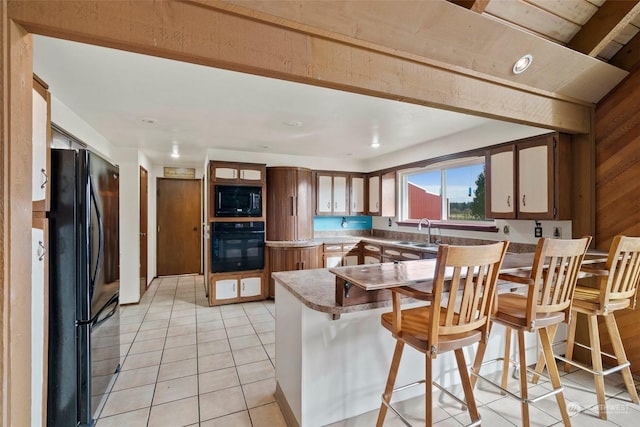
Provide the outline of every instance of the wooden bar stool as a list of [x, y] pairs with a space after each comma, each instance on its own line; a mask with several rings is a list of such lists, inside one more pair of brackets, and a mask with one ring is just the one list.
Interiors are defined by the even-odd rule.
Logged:
[[[565, 362], [565, 370], [569, 372], [569, 364], [594, 374], [595, 385], [600, 419], [607, 419], [605, 397], [604, 376], [620, 371], [632, 401], [638, 405], [639, 400], [623, 345], [615, 319], [614, 312], [628, 307], [635, 308], [637, 287], [640, 274], [640, 238], [617, 235], [613, 240], [604, 269], [594, 266], [584, 266], [583, 271], [599, 275], [599, 288], [576, 286], [572, 308], [573, 315], [570, 322], [565, 357], [556, 356], [556, 358]], [[576, 313], [584, 313], [588, 319], [589, 339], [590, 345], [575, 343], [576, 322], [577, 318]], [[607, 329], [615, 355], [608, 354], [601, 351], [598, 323], [598, 316], [602, 317]], [[574, 345], [591, 350], [592, 368], [572, 360]], [[607, 369], [603, 369], [602, 354], [616, 361], [617, 365]], [[541, 372], [545, 362], [540, 357], [535, 372]]]
[[[381, 319], [382, 325], [390, 331], [397, 340], [377, 422], [378, 427], [383, 425], [387, 408], [391, 408], [407, 426], [411, 424], [390, 404], [393, 391], [420, 384], [426, 384], [426, 404], [425, 425], [432, 426], [432, 386], [437, 384], [433, 381], [432, 360], [442, 353], [454, 351], [464, 391], [466, 402], [454, 396], [455, 400], [467, 406], [473, 425], [480, 425], [480, 419], [472, 390], [463, 348], [472, 344], [485, 341], [488, 333], [488, 323], [495, 296], [498, 274], [509, 242], [501, 242], [496, 244], [476, 246], [457, 246], [441, 245], [438, 252], [432, 292], [428, 293], [417, 291], [409, 287], [390, 288], [392, 295], [393, 312], [382, 314]], [[426, 379], [394, 389], [395, 381], [405, 343], [426, 355]], [[400, 294], [427, 301], [431, 304], [403, 310], [400, 305]]]
[[[499, 278], [517, 283], [527, 285], [525, 294], [511, 293], [498, 295], [497, 310], [493, 313], [491, 322], [500, 324], [506, 327], [506, 341], [504, 358], [483, 362], [487, 344], [480, 341], [472, 369], [472, 385], [475, 385], [478, 376], [495, 386], [510, 396], [520, 400], [523, 425], [530, 426], [529, 404], [550, 396], [555, 395], [565, 425], [570, 426], [570, 419], [568, 414], [558, 371], [551, 348], [552, 343], [550, 330], [554, 331], [558, 324], [569, 319], [572, 299], [582, 260], [591, 240], [591, 236], [579, 239], [566, 240], [542, 238], [538, 242], [531, 270], [501, 274]], [[533, 398], [529, 397], [527, 383], [527, 365], [525, 351], [525, 332], [537, 332], [541, 343], [553, 390]], [[503, 363], [501, 385], [480, 375], [480, 365], [500, 361]], [[508, 372], [511, 363], [519, 368], [520, 378], [520, 395], [507, 390]], [[519, 360], [515, 361], [510, 358], [510, 339], [512, 331], [517, 331]]]

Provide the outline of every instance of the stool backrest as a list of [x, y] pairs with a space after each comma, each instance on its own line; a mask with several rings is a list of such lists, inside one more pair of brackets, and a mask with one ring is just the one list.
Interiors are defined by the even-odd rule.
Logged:
[[640, 237], [630, 237], [619, 235], [615, 236], [610, 249], [606, 266], [609, 273], [607, 277], [602, 279], [607, 281], [602, 297], [602, 307], [605, 309], [610, 299], [625, 299], [634, 298], [634, 302], [631, 306], [635, 306], [635, 297], [638, 285], [638, 281], [640, 274]]
[[527, 309], [527, 324], [533, 328], [536, 313], [542, 313], [565, 312], [565, 321], [569, 321], [572, 299], [581, 265], [586, 251], [592, 238], [588, 236], [580, 239], [560, 239], [542, 238], [538, 241], [531, 274], [533, 281], [533, 286], [529, 289]]
[[[498, 276], [508, 245], [506, 241], [488, 245], [474, 246], [457, 246], [441, 245], [438, 252], [436, 268], [433, 286], [433, 300], [431, 306], [431, 318], [429, 336], [429, 341], [433, 349], [437, 349], [439, 335], [457, 334], [480, 329], [483, 333], [482, 340], [486, 341], [488, 332], [489, 320], [495, 297]], [[443, 301], [443, 293], [448, 291], [448, 298]], [[432, 351], [432, 358], [436, 355], [438, 351]]]

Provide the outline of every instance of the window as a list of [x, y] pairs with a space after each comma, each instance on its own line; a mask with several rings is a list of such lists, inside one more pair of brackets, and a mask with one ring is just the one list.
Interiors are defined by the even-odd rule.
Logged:
[[425, 168], [401, 171], [401, 221], [416, 221], [423, 217], [433, 220], [466, 221], [479, 221], [485, 219], [485, 190], [484, 157], [475, 157], [434, 164]]

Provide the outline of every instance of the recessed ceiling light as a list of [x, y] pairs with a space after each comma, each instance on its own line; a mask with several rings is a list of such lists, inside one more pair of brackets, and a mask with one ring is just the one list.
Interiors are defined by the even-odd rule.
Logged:
[[171, 157], [174, 158], [179, 158], [180, 156], [180, 154], [176, 152], [172, 152], [174, 153], [171, 153]]
[[289, 120], [291, 121], [284, 121], [283, 124], [290, 127], [298, 127], [302, 126], [302, 122], [293, 120]]
[[372, 148], [378, 148], [380, 145], [380, 143], [376, 141], [374, 142], [372, 142], [371, 145]]
[[512, 70], [514, 74], [520, 74], [527, 70], [528, 68], [531, 64], [533, 60], [533, 56], [530, 54], [526, 54], [516, 61], [514, 65]]
[[158, 120], [154, 118], [142, 118], [141, 121], [146, 124], [157, 124], [158, 122]]
[[268, 145], [261, 145], [260, 147], [264, 149], [269, 149], [272, 147]]

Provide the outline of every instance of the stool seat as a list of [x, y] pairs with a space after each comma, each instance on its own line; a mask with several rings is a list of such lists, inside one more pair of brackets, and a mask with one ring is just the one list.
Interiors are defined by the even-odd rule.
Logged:
[[[525, 295], [513, 294], [503, 294], [498, 296], [498, 311], [494, 314], [493, 319], [512, 328], [528, 328], [527, 322], [528, 320], [526, 314], [527, 298]], [[545, 327], [560, 323], [565, 320], [565, 312], [540, 313], [536, 312], [533, 319], [536, 327]]]
[[[430, 324], [430, 315], [431, 309], [428, 307], [419, 307], [411, 309], [402, 310], [402, 322], [403, 330], [395, 334], [393, 324], [393, 313], [384, 313], [381, 317], [382, 326], [392, 332], [396, 338], [405, 342], [415, 348], [425, 352], [429, 350], [430, 346], [428, 334], [428, 327]], [[440, 336], [438, 342], [438, 351], [442, 353], [477, 343], [481, 339], [482, 335], [481, 331], [475, 330], [467, 331], [466, 332]], [[446, 309], [441, 309], [439, 312], [444, 313]], [[445, 319], [442, 314], [439, 319]]]
[[[575, 292], [572, 310], [587, 314], [593, 312], [601, 313], [604, 311], [601, 305], [601, 297], [600, 299], [601, 292], [599, 289], [581, 286], [577, 286]], [[607, 306], [607, 310], [614, 311], [626, 308], [630, 306], [631, 302], [630, 298], [625, 298], [623, 299], [609, 299]]]

